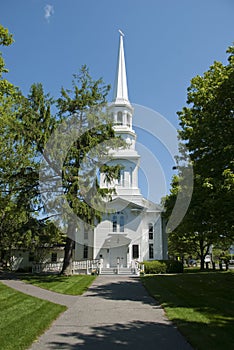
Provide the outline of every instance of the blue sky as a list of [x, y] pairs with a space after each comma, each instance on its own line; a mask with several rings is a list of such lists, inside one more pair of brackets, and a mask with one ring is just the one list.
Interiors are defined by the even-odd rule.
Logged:
[[[228, 0], [120, 0], [47, 0], [1, 0], [0, 22], [14, 34], [15, 44], [2, 50], [6, 64], [10, 71], [7, 78], [27, 94], [32, 83], [41, 81], [46, 92], [50, 92], [52, 96], [58, 97], [61, 86], [69, 88], [71, 84], [72, 74], [77, 73], [82, 64], [87, 64], [93, 78], [103, 77], [104, 81], [113, 85], [115, 74], [118, 47], [119, 27], [125, 34], [125, 51], [128, 77], [129, 95], [131, 102], [142, 105], [158, 112], [177, 128], [178, 124], [177, 111], [182, 109], [186, 102], [186, 91], [192, 77], [203, 74], [215, 60], [227, 63], [226, 49], [234, 41], [234, 0]], [[157, 155], [165, 180], [164, 190], [160, 192], [162, 185], [158, 184], [158, 189], [152, 185], [147, 185], [147, 171], [150, 171], [150, 164], [146, 165], [145, 174], [140, 176], [140, 183], [143, 189], [143, 195], [149, 193], [149, 199], [159, 201], [163, 191], [168, 193], [172, 170], [173, 160], [162, 152], [156, 140], [139, 131], [139, 140], [151, 152]]]

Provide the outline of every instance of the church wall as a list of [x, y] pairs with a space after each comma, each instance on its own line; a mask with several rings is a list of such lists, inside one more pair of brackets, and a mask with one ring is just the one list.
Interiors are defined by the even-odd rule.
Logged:
[[[143, 221], [142, 242], [142, 250], [141, 261], [148, 260], [159, 260], [163, 259], [162, 242], [162, 235], [161, 218], [160, 214], [152, 213], [147, 213]], [[149, 224], [153, 224], [153, 239], [149, 239]], [[152, 244], [153, 246], [153, 254], [151, 258], [150, 256], [150, 252], [149, 245]]]
[[[136, 260], [142, 261], [150, 259], [149, 254], [149, 243], [153, 244], [154, 251], [152, 260], [155, 259], [163, 259], [162, 242], [162, 230], [161, 223], [160, 214], [153, 212], [150, 213], [133, 211], [128, 207], [121, 211], [125, 218], [124, 232], [120, 233], [118, 227], [117, 234], [121, 234], [129, 239], [127, 259], [129, 264], [133, 258], [132, 255], [132, 245], [139, 245], [139, 258]], [[99, 259], [101, 253], [101, 257], [104, 261], [108, 259], [109, 255], [109, 249], [112, 246], [107, 242], [108, 238], [113, 237], [112, 219], [112, 215], [105, 215], [105, 217], [101, 223], [96, 227], [95, 232], [94, 254], [94, 258]], [[152, 223], [154, 229], [153, 240], [149, 240], [149, 223]]]

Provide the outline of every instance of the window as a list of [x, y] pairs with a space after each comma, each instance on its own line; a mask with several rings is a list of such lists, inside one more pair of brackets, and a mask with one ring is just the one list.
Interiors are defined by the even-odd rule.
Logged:
[[149, 244], [149, 259], [153, 259], [154, 257], [154, 249], [153, 244]]
[[124, 171], [122, 168], [119, 172], [118, 181], [118, 185], [120, 186], [124, 186]]
[[57, 253], [56, 252], [52, 252], [51, 255], [51, 262], [57, 262]]
[[120, 216], [120, 232], [124, 232], [124, 216]]
[[112, 228], [113, 232], [117, 232], [117, 217], [118, 216], [114, 215], [112, 221]]
[[117, 114], [117, 125], [123, 125], [123, 117], [122, 112], [119, 111]]
[[149, 223], [148, 228], [149, 240], [152, 240], [153, 238], [154, 229], [153, 228], [153, 224], [151, 223]]
[[84, 239], [87, 240], [88, 238], [88, 231], [86, 227], [84, 230]]
[[139, 245], [133, 245], [132, 248], [132, 258], [134, 259], [138, 259], [139, 257]]
[[130, 127], [130, 116], [131, 115], [127, 114], [127, 126]]
[[88, 246], [86, 245], [84, 245], [83, 254], [83, 258], [86, 259], [88, 258]]
[[133, 178], [132, 174], [133, 176], [133, 169], [134, 168], [130, 167], [129, 175], [129, 179], [130, 181], [129, 182], [131, 188], [132, 186], [132, 182]]

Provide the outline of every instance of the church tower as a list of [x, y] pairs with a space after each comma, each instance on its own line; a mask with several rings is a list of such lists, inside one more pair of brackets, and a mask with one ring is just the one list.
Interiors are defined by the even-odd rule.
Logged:
[[111, 155], [112, 160], [107, 164], [114, 165], [118, 164], [123, 166], [123, 168], [120, 172], [118, 180], [109, 185], [105, 184], [105, 180], [103, 175], [101, 175], [101, 187], [115, 187], [117, 195], [129, 201], [129, 195], [133, 200], [133, 196], [136, 201], [139, 196], [141, 197], [138, 185], [138, 173], [140, 157], [135, 149], [136, 141], [136, 134], [132, 127], [133, 114], [134, 110], [128, 98], [128, 89], [123, 40], [124, 34], [120, 31], [118, 56], [113, 99], [108, 108], [108, 113], [111, 117], [113, 121], [115, 133], [123, 138], [128, 146], [124, 149], [119, 149], [114, 151]]
[[161, 215], [162, 209], [156, 204], [143, 197], [138, 186], [138, 173], [140, 162], [140, 156], [136, 150], [136, 140], [137, 136], [132, 127], [133, 115], [134, 110], [128, 98], [128, 89], [123, 40], [124, 36], [120, 30], [118, 57], [113, 99], [107, 108], [107, 112], [113, 121], [113, 126], [115, 133], [125, 140], [128, 147], [109, 150], [109, 158], [108, 165], [121, 165], [122, 169], [119, 174], [119, 178], [110, 183], [105, 182], [105, 174], [100, 173], [100, 186], [103, 188], [115, 188], [115, 193], [110, 200], [106, 202], [105, 212], [102, 215], [102, 219], [93, 230], [92, 239], [92, 247], [87, 254], [88, 241], [84, 239], [84, 250], [83, 259], [87, 258], [91, 258], [100, 260], [100, 273], [104, 273], [105, 269], [107, 273], [120, 273], [124, 269], [128, 269], [128, 273], [135, 273], [138, 262], [147, 260], [162, 259], [166, 258], [166, 246], [163, 234]]

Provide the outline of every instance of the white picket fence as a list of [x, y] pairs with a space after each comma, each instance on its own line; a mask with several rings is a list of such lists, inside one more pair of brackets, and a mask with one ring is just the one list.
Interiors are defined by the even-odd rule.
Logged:
[[[99, 264], [99, 260], [97, 259], [93, 259], [95, 260], [85, 260], [73, 261], [72, 264], [72, 273], [75, 274], [79, 274], [83, 273], [87, 274], [96, 273], [98, 272]], [[61, 262], [57, 262], [55, 263], [42, 263], [34, 264], [32, 268], [32, 272], [35, 273], [43, 273], [41, 272], [48, 273], [59, 273], [62, 269], [63, 263]]]

